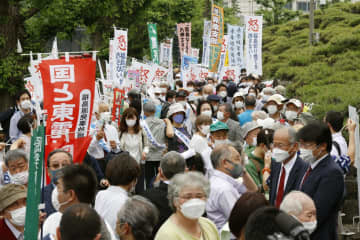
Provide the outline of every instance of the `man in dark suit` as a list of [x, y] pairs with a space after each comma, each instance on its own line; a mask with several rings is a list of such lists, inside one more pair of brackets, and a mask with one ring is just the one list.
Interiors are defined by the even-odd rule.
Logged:
[[47, 163], [48, 173], [51, 179], [51, 181], [48, 185], [43, 188], [43, 197], [42, 202], [45, 203], [45, 212], [47, 217], [58, 210], [54, 208], [53, 204], [52, 203], [52, 193], [55, 187], [56, 178], [56, 174], [64, 167], [68, 165], [72, 164], [72, 158], [71, 154], [62, 149], [56, 149], [49, 154], [47, 159]]
[[313, 240], [321, 239], [332, 240], [337, 239], [337, 228], [338, 210], [344, 196], [344, 181], [343, 172], [330, 156], [332, 145], [332, 138], [330, 130], [328, 126], [321, 122], [314, 122], [305, 126], [298, 132], [297, 136], [300, 146], [300, 157], [310, 164], [308, 169], [301, 182], [300, 190], [306, 193], [314, 200], [317, 211], [317, 228], [311, 236]]
[[[297, 154], [298, 146], [296, 139], [296, 132], [293, 128], [289, 127], [283, 127], [274, 132], [272, 158], [274, 159], [271, 163], [271, 171], [269, 179], [269, 186], [270, 190], [269, 195], [269, 199], [271, 204], [279, 208], [281, 202], [287, 193], [291, 192], [293, 190], [298, 190], [300, 186], [300, 183], [309, 165], [303, 161]], [[265, 169], [269, 167], [269, 161], [265, 161]]]
[[186, 163], [183, 157], [179, 153], [172, 151], [164, 155], [160, 162], [159, 173], [160, 178], [160, 182], [159, 186], [145, 191], [141, 195], [148, 199], [158, 208], [159, 212], [159, 219], [158, 223], [154, 228], [153, 233], [153, 237], [164, 222], [170, 217], [173, 212], [170, 207], [168, 197], [167, 199], [168, 189], [168, 184], [171, 178], [176, 174], [184, 172], [186, 167]]

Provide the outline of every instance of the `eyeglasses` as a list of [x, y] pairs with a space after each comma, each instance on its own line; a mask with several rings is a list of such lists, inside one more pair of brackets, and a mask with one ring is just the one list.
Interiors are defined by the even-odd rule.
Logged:
[[274, 143], [272, 144], [273, 148], [278, 148], [282, 149], [287, 147], [291, 145], [291, 144], [278, 143]]

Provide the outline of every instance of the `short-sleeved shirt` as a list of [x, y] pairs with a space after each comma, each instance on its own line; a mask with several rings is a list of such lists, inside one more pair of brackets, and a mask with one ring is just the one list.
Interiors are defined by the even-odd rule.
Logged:
[[200, 217], [199, 219], [199, 223], [201, 227], [202, 231], [202, 235], [199, 239], [193, 236], [184, 229], [175, 223], [174, 222], [171, 217], [161, 226], [155, 237], [155, 240], [206, 240], [220, 240], [220, 238], [217, 230], [216, 227], [213, 222], [206, 218]]
[[238, 119], [241, 127], [242, 126], [246, 123], [249, 122], [253, 121], [252, 120], [252, 118], [251, 114], [252, 114], [254, 110], [246, 110], [246, 111], [238, 115]]

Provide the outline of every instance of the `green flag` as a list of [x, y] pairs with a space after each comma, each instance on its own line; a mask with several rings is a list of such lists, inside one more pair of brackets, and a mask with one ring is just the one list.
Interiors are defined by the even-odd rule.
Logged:
[[26, 218], [24, 234], [24, 240], [32, 240], [37, 239], [38, 234], [39, 218], [39, 213], [38, 206], [40, 202], [41, 192], [41, 184], [43, 168], [44, 156], [44, 147], [45, 143], [44, 134], [44, 126], [41, 125], [34, 129], [33, 134], [31, 140], [31, 146], [29, 166], [29, 173], [28, 186], [26, 208]]
[[150, 45], [150, 48], [152, 60], [154, 63], [159, 64], [159, 51], [157, 35], [157, 29], [156, 24], [148, 23], [148, 29]]

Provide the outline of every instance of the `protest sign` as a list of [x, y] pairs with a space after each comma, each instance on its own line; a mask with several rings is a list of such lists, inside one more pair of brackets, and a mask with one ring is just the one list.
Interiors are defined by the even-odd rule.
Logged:
[[159, 49], [157, 35], [157, 28], [156, 24], [150, 23], [148, 23], [147, 26], [148, 26], [148, 30], [150, 45], [151, 57], [153, 62], [157, 64], [159, 64]]
[[123, 89], [114, 88], [114, 94], [112, 112], [112, 122], [115, 122], [118, 127], [120, 126], [120, 122], [123, 111], [124, 102], [125, 94], [125, 90]]
[[183, 83], [183, 87], [186, 88], [188, 80], [189, 81], [191, 81], [191, 70], [190, 65], [193, 64], [197, 64], [198, 59], [190, 56], [185, 55], [182, 57], [181, 66], [181, 78]]
[[68, 62], [66, 59], [52, 60], [43, 60], [39, 65], [44, 88], [44, 108], [48, 114], [46, 125], [47, 144], [45, 150], [45, 160], [49, 153], [55, 149], [63, 148], [73, 156], [74, 162], [81, 162], [84, 158], [91, 139], [88, 135], [93, 105], [95, 81], [96, 62], [91, 58], [70, 58]]
[[228, 45], [228, 35], [224, 35], [221, 48], [221, 53], [219, 63], [218, 70], [219, 74], [221, 72], [223, 67], [225, 66], [226, 56]]
[[40, 124], [40, 126], [33, 130], [33, 134], [31, 138], [30, 158], [29, 163], [29, 176], [27, 189], [26, 212], [24, 235], [25, 240], [37, 239], [39, 226], [39, 205], [41, 197], [42, 181], [42, 176], [44, 164], [44, 153], [45, 139], [44, 135], [45, 133], [44, 126]]
[[220, 59], [221, 47], [224, 34], [224, 13], [223, 8], [220, 7], [216, 5], [212, 5], [211, 29], [210, 38], [210, 59], [209, 70], [212, 72], [217, 72]]
[[212, 21], [204, 20], [204, 24], [203, 39], [203, 44], [202, 61], [202, 65], [208, 67], [209, 67], [210, 48], [210, 36], [211, 26], [211, 22]]
[[244, 28], [239, 26], [236, 26], [228, 24], [228, 29], [227, 27], [228, 35], [228, 42], [229, 62], [229, 66], [238, 66], [241, 68], [245, 67], [244, 66], [244, 62], [243, 43], [243, 34]]
[[246, 66], [247, 74], [252, 74], [262, 75], [262, 20], [262, 16], [246, 16], [245, 19], [246, 27], [245, 31], [246, 31], [245, 45], [246, 59]]
[[126, 66], [127, 55], [128, 43], [127, 34], [127, 30], [122, 30], [114, 29], [114, 33], [113, 52], [114, 56], [113, 63], [113, 79], [115, 86], [121, 87], [124, 85]]
[[186, 55], [191, 55], [191, 23], [181, 23], [177, 24], [177, 31], [179, 44], [179, 48], [181, 57], [185, 54]]

